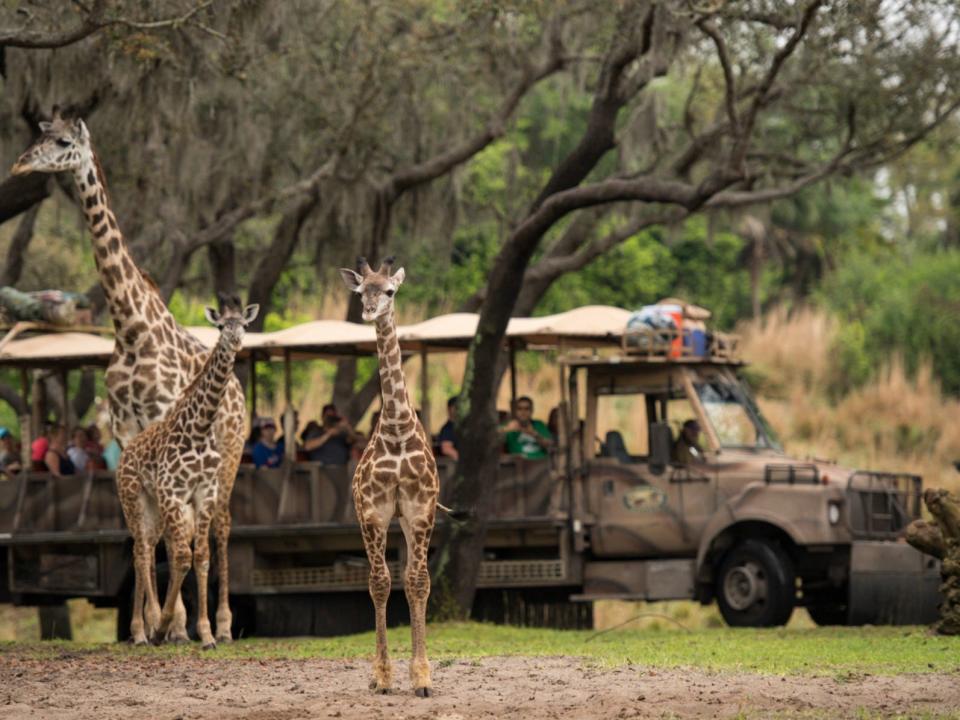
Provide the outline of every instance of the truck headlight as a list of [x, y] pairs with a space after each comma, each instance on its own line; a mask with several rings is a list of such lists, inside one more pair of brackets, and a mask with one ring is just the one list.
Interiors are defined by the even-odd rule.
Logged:
[[840, 503], [834, 502], [828, 502], [828, 520], [831, 525], [835, 525], [838, 524], [841, 518], [841, 510]]

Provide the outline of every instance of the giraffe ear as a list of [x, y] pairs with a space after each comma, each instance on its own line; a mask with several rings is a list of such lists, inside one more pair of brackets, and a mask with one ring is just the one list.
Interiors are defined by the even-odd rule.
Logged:
[[339, 271], [344, 283], [348, 289], [354, 292], [359, 292], [359, 288], [363, 281], [362, 276], [354, 270], [346, 268], [341, 268]]
[[85, 142], [89, 141], [89, 132], [83, 120], [78, 117], [74, 122], [74, 130], [77, 136], [81, 141]]
[[403, 282], [405, 278], [405, 271], [403, 267], [401, 267], [394, 274], [390, 279], [395, 287], [399, 287]]
[[219, 327], [222, 319], [220, 313], [215, 309], [211, 307], [207, 306], [204, 310], [204, 314], [207, 321], [212, 325]]
[[243, 313], [243, 321], [244, 325], [248, 325], [254, 321], [258, 315], [260, 307], [259, 304], [250, 304], [245, 307]]
[[53, 126], [53, 122], [41, 121], [39, 123], [39, 127], [42, 133], [46, 133], [51, 131]]

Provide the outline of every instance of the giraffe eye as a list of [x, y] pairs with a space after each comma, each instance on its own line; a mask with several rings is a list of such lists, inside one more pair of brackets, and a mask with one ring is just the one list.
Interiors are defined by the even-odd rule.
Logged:
[[385, 294], [389, 297], [393, 297], [395, 293], [395, 290], [391, 289], [389, 289], [385, 291]]
[[60, 138], [62, 139], [56, 139], [56, 144], [61, 147], [63, 148], [67, 148], [71, 147], [72, 143], [68, 140]]

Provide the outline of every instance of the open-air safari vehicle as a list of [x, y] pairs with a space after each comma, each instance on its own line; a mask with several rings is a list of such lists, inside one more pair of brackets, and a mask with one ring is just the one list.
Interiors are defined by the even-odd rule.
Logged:
[[[562, 390], [557, 447], [549, 460], [531, 461], [503, 455], [496, 479], [495, 503], [479, 577], [475, 616], [488, 620], [569, 627], [589, 626], [594, 599], [715, 599], [731, 625], [773, 625], [785, 622], [795, 605], [805, 605], [819, 623], [921, 623], [936, 618], [938, 566], [902, 542], [903, 528], [920, 513], [920, 478], [845, 470], [834, 464], [786, 457], [739, 379], [734, 337], [693, 338], [692, 330], [625, 332], [630, 313], [616, 308], [588, 307], [549, 317], [513, 319], [508, 330], [507, 348], [555, 350]], [[241, 465], [232, 497], [231, 590], [236, 636], [345, 633], [367, 627], [372, 620], [366, 595], [367, 566], [349, 489], [352, 467], [298, 461], [291, 446], [288, 461], [278, 470]], [[111, 473], [99, 470], [57, 480], [32, 470], [0, 486], [0, 600], [37, 606], [85, 596], [98, 605], [119, 607], [118, 637], [127, 636], [132, 578], [130, 548]], [[283, 360], [289, 405], [292, 361], [376, 352], [373, 328], [335, 321], [319, 321], [273, 333], [248, 333], [242, 356], [248, 362]], [[9, 341], [0, 347], [0, 366], [23, 368], [25, 396], [29, 392], [28, 369], [58, 372], [107, 364], [113, 341], [85, 333], [54, 333]], [[423, 357], [420, 394], [424, 417], [429, 419], [428, 356], [437, 352], [463, 352], [475, 332], [477, 316], [457, 313], [398, 329], [403, 350]], [[682, 423], [697, 420], [706, 439], [700, 456], [684, 464], [674, 462], [672, 452]], [[395, 527], [387, 550], [396, 592], [402, 590], [403, 543]], [[406, 603], [390, 602], [392, 621], [403, 620]], [[212, 346], [216, 331], [199, 327], [192, 331]], [[248, 400], [256, 412], [256, 386], [249, 386]], [[453, 466], [441, 457], [441, 473], [448, 476]], [[189, 606], [192, 582], [183, 584]], [[453, 502], [442, 486], [441, 502]]]

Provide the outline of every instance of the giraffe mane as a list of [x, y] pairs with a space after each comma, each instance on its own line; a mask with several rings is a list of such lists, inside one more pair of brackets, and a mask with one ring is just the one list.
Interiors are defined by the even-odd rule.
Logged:
[[159, 294], [160, 294], [160, 289], [156, 282], [147, 271], [143, 269], [138, 267], [138, 269], [142, 278], [146, 284]]
[[91, 146], [91, 152], [99, 183], [103, 190], [106, 204], [110, 205], [110, 198], [104, 172], [98, 155]]

